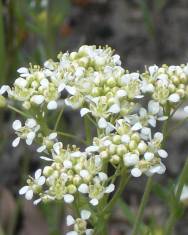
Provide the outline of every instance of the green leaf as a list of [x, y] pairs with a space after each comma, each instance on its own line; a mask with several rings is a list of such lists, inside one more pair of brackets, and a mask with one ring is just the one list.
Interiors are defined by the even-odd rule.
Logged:
[[[136, 217], [134, 213], [130, 210], [129, 206], [122, 200], [124, 199], [119, 198], [117, 202], [120, 208], [128, 221], [132, 226], [135, 222]], [[143, 223], [141, 223], [140, 229], [142, 232], [142, 234], [150, 234], [148, 229], [146, 225]]]

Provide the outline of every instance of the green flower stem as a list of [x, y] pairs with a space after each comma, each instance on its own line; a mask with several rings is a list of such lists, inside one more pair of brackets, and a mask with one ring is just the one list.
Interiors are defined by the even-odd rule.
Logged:
[[[104, 235], [108, 235], [108, 221], [110, 217], [112, 209], [122, 193], [125, 187], [125, 186], [129, 180], [130, 177], [127, 177], [127, 170], [124, 169], [124, 171], [122, 173], [120, 181], [118, 188], [113, 197], [107, 205], [105, 208], [104, 205], [106, 204], [106, 200], [104, 200], [100, 208], [102, 211], [97, 213], [97, 216], [96, 221], [94, 226], [96, 229], [95, 235], [99, 235], [97, 234]], [[103, 210], [101, 209], [104, 208]]]
[[80, 138], [72, 134], [67, 133], [63, 132], [57, 132], [57, 134], [62, 135], [62, 136], [76, 140], [85, 145], [86, 145], [86, 142]]
[[22, 111], [16, 108], [11, 105], [7, 105], [7, 109], [8, 108], [13, 111], [20, 114], [21, 115], [27, 118], [30, 116], [28, 115]]
[[[178, 182], [177, 190], [175, 194], [176, 203], [177, 201], [179, 204], [181, 194], [187, 177], [188, 167], [188, 159], [187, 159], [181, 172]], [[174, 227], [176, 223], [177, 220], [176, 215], [176, 208], [173, 207], [171, 212], [170, 215], [169, 219], [167, 221], [165, 230], [164, 234], [167, 235], [171, 235], [173, 233]]]
[[61, 109], [61, 110], [58, 115], [54, 128], [54, 130], [57, 130], [58, 126], [64, 111], [64, 109]]
[[128, 182], [130, 178], [131, 177], [127, 175], [127, 170], [124, 170], [121, 176], [121, 178], [118, 188], [113, 197], [106, 207], [105, 208], [103, 212], [103, 215], [107, 214], [105, 213], [110, 213], [118, 199], [122, 193], [125, 187], [125, 186]]
[[86, 136], [86, 144], [89, 145], [90, 145], [92, 141], [91, 130], [91, 129], [88, 118], [87, 117], [86, 115], [84, 118], [84, 125]]
[[138, 231], [141, 224], [141, 222], [143, 215], [145, 207], [149, 197], [150, 191], [151, 193], [152, 185], [152, 177], [149, 177], [147, 181], [145, 189], [141, 202], [138, 213], [136, 219], [135, 223], [134, 224], [132, 235], [138, 235]]

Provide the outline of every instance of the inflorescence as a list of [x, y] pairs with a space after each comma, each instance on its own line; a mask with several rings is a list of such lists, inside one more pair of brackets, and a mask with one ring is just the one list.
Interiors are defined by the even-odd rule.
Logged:
[[[164, 135], [160, 132], [156, 132], [156, 127], [170, 118], [173, 111], [188, 95], [188, 65], [172, 66], [164, 65], [160, 67], [154, 65], [147, 68], [144, 73], [135, 72], [131, 73], [122, 67], [120, 57], [109, 47], [83, 46], [76, 52], [59, 54], [57, 62], [50, 60], [46, 61], [42, 67], [35, 65], [28, 68], [22, 67], [17, 70], [19, 74], [12, 87], [4, 85], [0, 88], [0, 107], [8, 106], [10, 101], [27, 113], [28, 117], [24, 125], [18, 120], [13, 121], [13, 128], [17, 137], [12, 143], [13, 147], [17, 147], [21, 139], [25, 140], [26, 144], [30, 145], [34, 142], [39, 145], [37, 149], [41, 159], [46, 162], [46, 166], [36, 171], [33, 177], [28, 177], [27, 184], [18, 191], [28, 200], [34, 199], [34, 204], [56, 200], [64, 200], [65, 203], [74, 205], [75, 199], [81, 197], [83, 202], [80, 211], [80, 218], [74, 219], [70, 214], [67, 218], [67, 225], [73, 226], [73, 231], [66, 234], [71, 235], [93, 234], [93, 230], [88, 227], [93, 219], [90, 209], [99, 207], [102, 200], [115, 190], [114, 177], [119, 175], [126, 170], [128, 176], [139, 177], [143, 174], [149, 176], [156, 173], [163, 174], [166, 168], [161, 161], [169, 155], [163, 148]], [[68, 107], [80, 110], [81, 117], [88, 116], [95, 124], [97, 128], [97, 136], [93, 138], [92, 144], [82, 151], [76, 146], [65, 146], [59, 139], [58, 132], [49, 129], [45, 121], [46, 115], [53, 110], [58, 110]], [[114, 167], [115, 176], [108, 176], [108, 170], [109, 166]], [[3, 97], [7, 92], [8, 97]]]

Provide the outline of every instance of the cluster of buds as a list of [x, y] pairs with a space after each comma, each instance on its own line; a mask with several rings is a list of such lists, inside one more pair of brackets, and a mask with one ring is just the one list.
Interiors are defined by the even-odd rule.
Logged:
[[174, 66], [170, 66], [164, 65], [161, 67], [154, 65], [155, 66], [151, 66], [141, 75], [142, 81], [142, 89], [143, 93], [147, 93], [147, 92], [152, 94], [153, 99], [157, 101], [164, 106], [167, 102], [170, 102], [171, 104], [175, 104], [179, 102], [183, 98], [187, 97], [188, 89], [188, 65]]
[[[108, 185], [107, 179], [108, 179], [107, 174], [102, 171], [103, 163], [100, 156], [91, 154], [87, 152], [82, 152], [75, 146], [64, 148], [62, 142], [58, 142], [53, 145], [51, 152], [52, 158], [41, 156], [41, 159], [51, 162], [51, 165], [45, 166], [43, 171], [39, 170], [35, 173], [35, 177], [28, 180], [29, 187], [25, 186], [20, 190], [21, 194], [25, 194], [26, 199], [33, 197], [28, 197], [28, 191], [30, 195], [34, 193], [40, 197], [33, 203], [37, 204], [41, 201], [60, 200], [64, 199], [65, 203], [71, 203], [74, 201], [75, 195], [78, 192], [83, 195], [88, 195], [89, 199], [89, 203], [94, 206], [98, 205], [100, 200], [104, 194], [109, 194], [114, 190], [115, 186], [112, 184]], [[41, 176], [43, 180], [41, 185]], [[38, 171], [40, 171], [40, 177], [38, 172]]]
[[149, 128], [141, 132], [133, 130], [135, 126], [132, 126], [123, 119], [117, 121], [116, 132], [112, 133], [107, 136], [100, 138], [95, 138], [93, 147], [100, 155], [101, 159], [105, 159], [109, 161], [115, 168], [125, 166], [123, 167], [128, 167], [131, 171], [132, 176], [137, 177], [141, 176], [143, 172], [147, 175], [151, 175], [155, 173], [161, 174], [165, 172], [165, 165], [161, 162], [161, 158], [166, 158], [168, 155], [166, 151], [160, 147], [163, 140], [163, 134], [159, 132], [155, 133], [153, 138], [151, 137], [151, 133], [146, 131], [151, 129]]
[[[82, 210], [80, 218], [75, 219], [68, 215], [67, 225], [74, 225], [74, 231], [67, 233], [73, 235], [92, 234], [92, 230], [87, 228], [87, 219], [93, 218], [88, 208], [100, 206], [103, 198], [108, 202], [108, 195], [115, 190], [114, 178], [107, 175], [109, 165], [113, 166], [119, 173], [124, 170], [134, 177], [138, 177], [142, 175], [163, 174], [166, 168], [161, 160], [169, 155], [162, 147], [163, 141], [163, 134], [155, 131], [158, 121], [166, 121], [176, 108], [188, 95], [188, 65], [174, 66], [151, 66], [143, 73], [135, 72], [131, 73], [122, 68], [120, 57], [109, 47], [84, 46], [79, 48], [77, 52], [58, 54], [58, 62], [51, 60], [46, 61], [42, 67], [35, 65], [28, 68], [22, 67], [18, 69], [19, 76], [15, 81], [12, 88], [4, 84], [0, 89], [0, 108], [8, 105], [10, 101], [23, 106], [23, 110], [30, 117], [23, 127], [19, 120], [14, 121], [13, 128], [17, 136], [12, 145], [16, 147], [23, 138], [29, 146], [34, 140], [39, 146], [36, 152], [44, 154], [40, 158], [46, 161], [47, 165], [42, 169], [37, 170], [34, 177], [29, 178], [26, 185], [20, 190], [20, 194], [25, 195], [26, 199], [31, 200], [34, 196], [38, 198], [33, 203], [44, 202], [63, 199], [65, 203], [72, 204], [77, 202], [76, 197], [83, 201], [87, 210]], [[75, 109], [80, 109], [80, 117], [87, 116], [96, 124], [98, 136], [93, 138], [93, 144], [82, 151], [76, 146], [64, 146], [58, 139], [58, 133], [48, 129], [47, 123], [44, 123], [49, 111], [62, 108], [62, 104]], [[141, 104], [140, 100], [144, 98], [148, 98]], [[3, 96], [7, 93], [8, 97]]]

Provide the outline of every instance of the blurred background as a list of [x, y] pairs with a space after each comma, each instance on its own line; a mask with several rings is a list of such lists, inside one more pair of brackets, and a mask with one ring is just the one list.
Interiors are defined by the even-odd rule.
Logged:
[[[0, 84], [12, 84], [16, 77], [16, 68], [30, 64], [41, 64], [48, 58], [56, 59], [57, 53], [61, 51], [74, 50], [84, 44], [109, 45], [121, 55], [123, 66], [131, 71], [144, 70], [144, 65], [159, 64], [176, 64], [187, 63], [188, 59], [188, 0], [183, 0], [0, 0]], [[26, 201], [18, 196], [18, 190], [24, 183], [27, 176], [40, 166], [40, 162], [35, 151], [36, 147], [29, 147], [23, 144], [16, 149], [12, 149], [11, 144], [14, 137], [11, 124], [18, 116], [5, 109], [0, 109], [0, 235], [63, 235], [66, 231], [64, 217], [68, 209], [63, 207], [60, 203], [56, 203], [34, 207], [31, 203]], [[154, 235], [162, 235], [163, 223], [169, 212], [169, 197], [174, 183], [188, 153], [188, 126], [185, 125], [171, 136], [167, 146], [169, 157], [166, 161], [167, 167], [167, 172], [164, 176], [156, 177], [156, 182], [153, 187], [152, 195], [145, 212], [144, 221], [152, 227]], [[141, 181], [133, 180], [123, 194], [123, 198], [131, 207], [131, 211], [122, 200], [117, 205], [110, 223], [109, 235], [121, 235], [130, 234], [131, 226], [135, 219], [134, 214], [137, 210], [145, 181], [144, 176]], [[79, 139], [83, 137], [83, 122], [78, 123], [78, 112], [71, 116], [68, 109], [61, 121], [67, 132], [76, 133]], [[180, 208], [177, 215], [180, 219], [177, 225], [175, 234], [182, 235], [188, 235], [188, 210]], [[74, 142], [70, 139], [65, 139], [70, 143]]]

